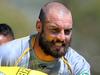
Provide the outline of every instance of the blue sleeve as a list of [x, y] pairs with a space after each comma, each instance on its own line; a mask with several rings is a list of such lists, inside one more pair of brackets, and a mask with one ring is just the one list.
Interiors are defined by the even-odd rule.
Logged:
[[74, 50], [70, 48], [70, 49], [67, 55], [66, 56], [66, 57], [70, 63], [72, 70], [73, 74], [76, 75], [90, 75], [90, 66], [88, 62], [86, 61], [84, 57], [79, 54]]
[[[0, 65], [3, 66], [13, 66], [15, 62], [17, 59], [18, 55], [19, 55], [17, 50], [18, 48], [18, 43], [17, 45], [16, 41], [11, 41], [13, 42], [10, 42], [4, 45], [0, 46]], [[19, 52], [20, 54], [20, 51]]]
[[90, 66], [86, 60], [85, 59], [82, 60], [82, 59], [78, 61], [80, 62], [76, 63], [76, 67], [75, 65], [76, 69], [75, 71], [76, 75], [90, 75]]
[[74, 63], [73, 68], [75, 75], [90, 75], [90, 67], [89, 63], [85, 60], [85, 58], [78, 54], [77, 54], [73, 60], [74, 60], [73, 63], [73, 65]]
[[21, 55], [25, 49], [29, 47], [29, 45], [28, 41], [29, 43], [28, 39], [29, 41], [29, 36], [26, 37], [17, 39], [7, 43], [7, 44], [0, 46], [0, 65], [3, 66], [14, 66], [15, 63]]

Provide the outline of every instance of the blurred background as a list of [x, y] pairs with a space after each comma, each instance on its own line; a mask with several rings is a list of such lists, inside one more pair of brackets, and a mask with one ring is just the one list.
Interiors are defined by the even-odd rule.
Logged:
[[[100, 75], [100, 45], [99, 47], [100, 41], [100, 33], [99, 35], [100, 29], [100, 10], [100, 0], [57, 0], [60, 2], [65, 3], [63, 4], [68, 5], [72, 12], [74, 24], [73, 25], [73, 32], [72, 47], [78, 52], [85, 57], [88, 62], [90, 63], [91, 67], [91, 69], [92, 75]], [[36, 31], [35, 26], [36, 20], [37, 20], [40, 9], [44, 4], [48, 2], [52, 1], [54, 0], [0, 0], [0, 23], [5, 23], [9, 24], [12, 28], [14, 32], [16, 38], [18, 38], [23, 37], [28, 35], [34, 31]]]

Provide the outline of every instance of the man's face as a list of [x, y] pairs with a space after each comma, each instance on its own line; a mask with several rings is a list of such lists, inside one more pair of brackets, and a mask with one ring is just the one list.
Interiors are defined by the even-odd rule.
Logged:
[[50, 55], [56, 58], [63, 56], [64, 56], [67, 51], [67, 49], [70, 45], [72, 32], [72, 17], [70, 13], [66, 15], [66, 14], [57, 15], [55, 16], [56, 15], [50, 16], [50, 15], [48, 16], [44, 25], [42, 29], [42, 33], [41, 31], [39, 39], [39, 44], [40, 46], [47, 55]]
[[6, 35], [0, 35], [0, 45], [2, 45], [12, 40], [12, 37], [10, 35], [4, 36]]

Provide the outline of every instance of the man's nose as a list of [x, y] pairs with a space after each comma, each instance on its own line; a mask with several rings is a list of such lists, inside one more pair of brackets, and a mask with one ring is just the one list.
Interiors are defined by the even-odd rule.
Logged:
[[66, 36], [65, 35], [64, 31], [61, 31], [57, 36], [57, 38], [61, 41], [65, 41]]

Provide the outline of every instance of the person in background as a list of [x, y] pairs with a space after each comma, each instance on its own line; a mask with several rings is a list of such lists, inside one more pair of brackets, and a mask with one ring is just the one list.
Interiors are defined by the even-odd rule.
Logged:
[[21, 38], [17, 39], [5, 45], [0, 47], [0, 60], [1, 66], [5, 66], [3, 65], [10, 66], [18, 66], [28, 68], [35, 70], [38, 70], [46, 73], [49, 75], [90, 75], [90, 66], [88, 62], [86, 61], [84, 57], [83, 57], [74, 50], [70, 45], [72, 37], [72, 27], [73, 23], [72, 16], [70, 9], [63, 4], [59, 2], [50, 2], [46, 4], [41, 8], [40, 12], [36, 25], [37, 33], [32, 33], [34, 34]]
[[14, 34], [12, 28], [8, 25], [4, 23], [1, 23], [0, 26], [0, 45], [2, 45], [10, 41], [14, 40]]

